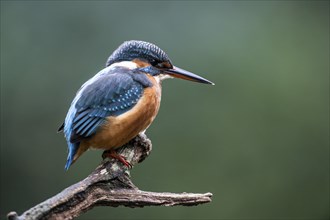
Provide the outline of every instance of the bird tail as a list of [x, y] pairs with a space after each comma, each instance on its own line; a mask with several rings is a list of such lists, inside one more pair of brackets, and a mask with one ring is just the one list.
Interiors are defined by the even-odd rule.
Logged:
[[74, 161], [74, 157], [77, 152], [80, 143], [79, 142], [77, 143], [68, 143], [68, 152], [69, 150], [67, 160], [65, 167], [65, 170], [68, 170], [70, 166], [71, 166]]

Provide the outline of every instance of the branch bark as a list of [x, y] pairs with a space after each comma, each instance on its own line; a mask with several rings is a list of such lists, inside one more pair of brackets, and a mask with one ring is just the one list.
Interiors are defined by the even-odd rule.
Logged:
[[[178, 206], [176, 205], [191, 206], [211, 202], [212, 193], [197, 194], [195, 193], [164, 193], [141, 191], [133, 184], [130, 178], [129, 171], [122, 163], [117, 160], [113, 159], [109, 161], [103, 161], [89, 176], [77, 183], [65, 189], [61, 192], [53, 197], [31, 208], [19, 216], [16, 212], [11, 212], [6, 216], [10, 220], [47, 219], [72, 219], [89, 210], [96, 206], [109, 206], [116, 207], [121, 205], [133, 208], [135, 207], [154, 206]], [[129, 163], [133, 166], [143, 161], [149, 154], [152, 148], [151, 141], [143, 134], [141, 134], [117, 151], [124, 156]]]

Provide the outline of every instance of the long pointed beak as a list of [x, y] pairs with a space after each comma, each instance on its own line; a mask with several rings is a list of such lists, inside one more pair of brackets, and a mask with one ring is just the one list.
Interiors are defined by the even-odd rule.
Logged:
[[196, 82], [201, 83], [215, 85], [214, 83], [206, 79], [195, 74], [180, 68], [179, 68], [175, 66], [174, 65], [172, 69], [168, 69], [164, 71], [167, 74], [176, 78], [179, 78]]

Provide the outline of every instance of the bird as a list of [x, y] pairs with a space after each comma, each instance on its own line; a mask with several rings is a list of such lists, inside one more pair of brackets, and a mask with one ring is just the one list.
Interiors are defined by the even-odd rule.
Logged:
[[145, 132], [157, 115], [160, 106], [162, 89], [162, 80], [170, 78], [179, 78], [205, 84], [210, 84], [214, 85], [214, 83], [202, 77], [173, 65], [168, 55], [161, 49], [153, 43], [137, 40], [130, 40], [122, 43], [107, 59], [105, 68], [100, 71], [81, 86], [71, 104], [66, 116], [63, 124], [59, 127], [58, 132], [63, 131], [68, 147], [68, 154], [65, 169], [66, 170], [88, 149], [97, 149], [104, 150], [103, 158], [108, 157], [116, 158], [129, 168], [130, 165], [123, 156], [117, 154], [115, 150], [128, 142], [140, 133]]

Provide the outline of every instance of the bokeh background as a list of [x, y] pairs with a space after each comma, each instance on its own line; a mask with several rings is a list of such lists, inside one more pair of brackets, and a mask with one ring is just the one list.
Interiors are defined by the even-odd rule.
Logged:
[[176, 65], [201, 75], [215, 82], [215, 87], [179, 80], [168, 80], [163, 83], [162, 105], [158, 117], [146, 133], [153, 142], [153, 151], [148, 159], [131, 171], [133, 180], [140, 189], [152, 191], [184, 192], [212, 192], [214, 196], [212, 203], [194, 207], [151, 207], [139, 209], [102, 207], [93, 209], [78, 219], [329, 219], [329, 1], [182, 1], [178, 2], [126, 1], [1, 1], [1, 191], [0, 218], [3, 219], [8, 212], [14, 210], [20, 213], [52, 196], [88, 175], [101, 161], [101, 151], [90, 151], [82, 156], [68, 172], [64, 172], [67, 150], [63, 135], [56, 133], [78, 88], [103, 67], [108, 56], [125, 40], [137, 39], [153, 42], [166, 51]]

